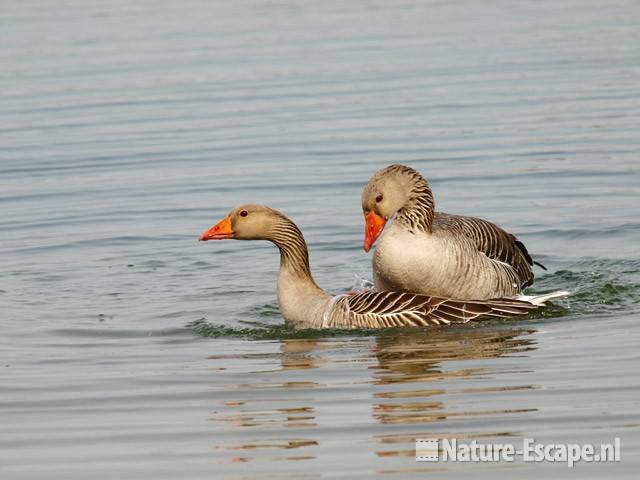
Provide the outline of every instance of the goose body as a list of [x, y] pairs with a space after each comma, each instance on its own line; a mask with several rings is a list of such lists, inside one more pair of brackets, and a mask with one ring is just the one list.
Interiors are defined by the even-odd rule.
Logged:
[[389, 218], [396, 217], [380, 239], [373, 257], [374, 282], [376, 289], [413, 292], [449, 298], [470, 299], [485, 299], [516, 296], [526, 287], [533, 283], [532, 261], [525, 247], [516, 237], [490, 222], [482, 219], [436, 212], [432, 193], [426, 181], [416, 170], [400, 165], [393, 165], [376, 173], [363, 191], [363, 209], [367, 223], [365, 250], [370, 248]]
[[277, 288], [278, 302], [284, 319], [300, 328], [372, 328], [445, 325], [492, 318], [500, 318], [523, 315], [543, 304], [534, 297], [526, 301], [510, 299], [499, 299], [479, 301], [459, 300], [402, 292], [368, 290], [331, 296], [317, 285], [311, 274], [306, 243], [302, 234], [296, 225], [281, 213], [263, 205], [245, 205], [232, 210], [229, 215], [201, 235], [200, 240], [213, 240], [233, 238], [243, 240], [268, 240], [275, 244], [280, 252], [280, 265]]

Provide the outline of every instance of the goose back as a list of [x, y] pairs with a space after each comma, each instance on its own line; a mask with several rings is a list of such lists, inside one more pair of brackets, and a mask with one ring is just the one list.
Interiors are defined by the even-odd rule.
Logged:
[[363, 292], [341, 295], [334, 298], [323, 320], [323, 327], [342, 328], [364, 328], [417, 327], [444, 326], [454, 324], [463, 324], [467, 322], [524, 315], [537, 307], [531, 303], [510, 299], [495, 299], [487, 301], [465, 301], [441, 298], [403, 292], [382, 292], [370, 290]]

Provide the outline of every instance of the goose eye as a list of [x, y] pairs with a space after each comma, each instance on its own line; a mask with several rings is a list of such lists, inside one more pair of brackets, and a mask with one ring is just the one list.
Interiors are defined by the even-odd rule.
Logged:
[[241, 210], [243, 211], [240, 211], [239, 215], [243, 217], [246, 217], [248, 214], [249, 213], [245, 210]]
[[376, 203], [380, 203], [383, 199], [383, 195], [381, 194], [379, 194], [376, 198]]

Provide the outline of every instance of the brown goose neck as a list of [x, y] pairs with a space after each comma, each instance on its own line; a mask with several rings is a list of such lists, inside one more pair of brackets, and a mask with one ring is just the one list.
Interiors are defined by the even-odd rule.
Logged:
[[311, 273], [307, 246], [304, 238], [301, 232], [297, 226], [287, 218], [283, 217], [278, 222], [270, 231], [270, 240], [277, 246], [280, 251], [280, 268], [296, 275], [302, 280], [309, 280], [315, 284]]
[[426, 180], [414, 171], [406, 202], [397, 214], [397, 221], [402, 224], [410, 230], [416, 230], [431, 233], [435, 207], [435, 203], [432, 192]]

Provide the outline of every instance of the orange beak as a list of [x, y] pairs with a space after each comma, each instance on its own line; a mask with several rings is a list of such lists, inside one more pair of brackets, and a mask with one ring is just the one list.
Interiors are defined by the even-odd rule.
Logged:
[[363, 249], [368, 253], [382, 231], [386, 223], [385, 219], [374, 212], [370, 211], [371, 212], [365, 213], [365, 237]]
[[227, 216], [208, 230], [202, 233], [198, 240], [202, 241], [215, 240], [229, 239], [234, 238], [235, 233], [232, 228], [231, 223], [231, 219]]

